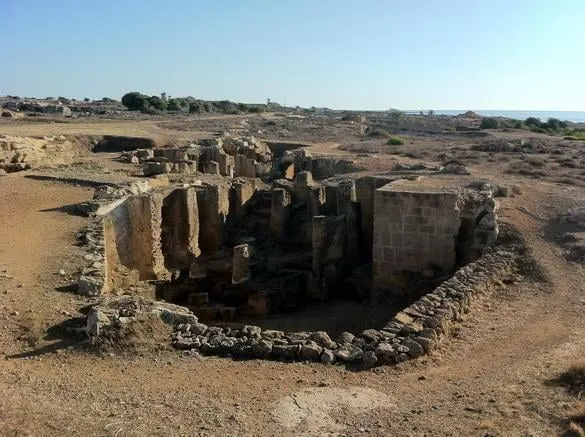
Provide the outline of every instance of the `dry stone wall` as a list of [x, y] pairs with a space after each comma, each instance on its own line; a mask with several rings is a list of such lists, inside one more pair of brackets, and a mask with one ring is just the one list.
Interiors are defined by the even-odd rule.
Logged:
[[458, 270], [452, 278], [393, 316], [381, 329], [368, 329], [356, 334], [345, 332], [334, 340], [325, 331], [305, 332], [285, 332], [277, 330], [264, 330], [257, 326], [245, 325], [238, 329], [209, 326], [201, 322], [190, 312], [179, 306], [149, 302], [143, 302], [142, 298], [126, 296], [106, 299], [93, 306], [88, 317], [87, 331], [91, 338], [97, 338], [104, 329], [112, 329], [128, 323], [144, 314], [157, 314], [167, 323], [176, 327], [172, 339], [173, 346], [182, 350], [195, 350], [207, 355], [215, 355], [239, 358], [254, 358], [290, 361], [314, 361], [329, 364], [337, 363], [368, 368], [381, 365], [391, 365], [431, 354], [452, 331], [455, 324], [463, 320], [475, 302], [490, 293], [495, 283], [517, 272], [518, 253], [512, 248], [496, 248], [490, 250], [480, 259]]
[[494, 249], [480, 259], [458, 270], [452, 278], [398, 313], [381, 329], [368, 329], [356, 334], [344, 332], [334, 341], [325, 331], [307, 332], [286, 332], [275, 330], [263, 330], [259, 327], [247, 325], [237, 329], [208, 326], [200, 322], [178, 324], [173, 335], [173, 346], [183, 350], [197, 350], [207, 355], [217, 355], [244, 358], [264, 358], [291, 361], [318, 361], [328, 364], [334, 363], [353, 364], [367, 368], [379, 365], [395, 364], [432, 353], [451, 332], [454, 324], [463, 320], [475, 301], [490, 293], [494, 284], [504, 278], [515, 273], [517, 269], [517, 255], [513, 249]]

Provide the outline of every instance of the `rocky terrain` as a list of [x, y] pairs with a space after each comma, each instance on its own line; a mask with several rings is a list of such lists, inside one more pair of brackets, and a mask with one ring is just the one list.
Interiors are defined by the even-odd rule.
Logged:
[[[583, 364], [583, 207], [581, 141], [518, 129], [463, 131], [446, 129], [453, 120], [432, 119], [398, 129], [385, 122], [269, 113], [260, 115], [146, 117], [136, 121], [72, 118], [56, 124], [52, 114], [27, 119], [7, 117], [0, 118], [0, 240], [0, 344], [4, 358], [0, 363], [0, 435], [403, 435], [465, 435], [494, 436], [581, 435], [578, 396], [561, 377], [571, 365]], [[372, 254], [367, 243], [367, 198], [359, 188], [369, 177], [389, 183], [406, 178], [429, 193], [450, 188], [476, 191], [497, 201], [498, 241], [483, 238], [480, 253], [450, 269], [438, 265], [419, 276], [400, 277], [384, 294], [364, 298], [362, 294], [378, 276], [368, 277]], [[274, 274], [264, 264], [270, 259], [297, 277], [302, 270], [319, 284], [310, 294], [322, 299], [289, 311], [243, 313], [244, 306], [258, 303], [256, 278]], [[156, 252], [144, 249], [143, 233], [125, 236], [144, 225], [127, 226], [109, 214], [129, 199], [182, 203], [175, 190], [195, 191], [199, 215], [172, 215], [194, 210], [169, 204], [163, 209]], [[213, 222], [205, 195], [225, 183], [227, 200], [225, 241], [210, 242], [208, 224]], [[316, 211], [329, 220], [327, 245], [306, 240], [307, 192], [323, 201]], [[335, 235], [355, 235], [369, 254], [353, 257], [351, 237], [338, 247]], [[152, 264], [128, 258], [123, 243], [152, 255]], [[345, 266], [355, 258], [350, 274], [331, 273], [332, 260]], [[389, 145], [389, 138], [369, 134], [384, 127], [403, 144]], [[264, 197], [287, 208], [290, 216], [265, 206]], [[357, 193], [343, 198], [347, 179], [356, 181]], [[274, 231], [283, 247], [295, 248], [294, 257], [278, 252]], [[163, 296], [179, 305], [160, 301], [161, 284], [173, 285]], [[216, 300], [213, 317], [201, 299]], [[181, 289], [202, 287], [182, 300]], [[334, 232], [340, 216], [345, 217], [342, 234]], [[115, 227], [96, 228], [101, 216]], [[359, 203], [358, 221], [347, 208]], [[290, 227], [277, 227], [275, 217], [290, 222]], [[477, 210], [478, 224], [491, 210]], [[188, 224], [178, 233], [170, 223]], [[399, 288], [400, 299], [387, 299]], [[116, 271], [107, 268], [117, 258]], [[242, 207], [250, 200], [251, 212]]]

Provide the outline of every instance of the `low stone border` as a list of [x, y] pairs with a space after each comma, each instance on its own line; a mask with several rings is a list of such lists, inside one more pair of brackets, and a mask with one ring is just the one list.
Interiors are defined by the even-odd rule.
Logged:
[[492, 249], [478, 260], [458, 270], [453, 276], [438, 287], [395, 315], [381, 330], [368, 329], [356, 335], [344, 331], [334, 342], [325, 331], [309, 332], [287, 332], [272, 330], [263, 330], [259, 327], [247, 325], [240, 329], [234, 329], [209, 326], [198, 322], [179, 324], [173, 334], [172, 345], [178, 349], [185, 350], [195, 349], [206, 355], [230, 356], [240, 358], [257, 358], [306, 361], [319, 361], [326, 364], [335, 363], [358, 364], [365, 368], [386, 364], [393, 364], [413, 359], [432, 352], [444, 337], [449, 334], [453, 323], [462, 320], [463, 314], [469, 312], [472, 301], [490, 292], [492, 283], [514, 272], [516, 256], [514, 251], [506, 249]]
[[86, 267], [83, 268], [77, 281], [77, 293], [86, 296], [99, 296], [104, 288], [106, 279], [104, 230], [101, 218], [95, 218], [90, 221], [90, 224], [83, 229], [78, 234], [78, 238], [85, 247], [86, 253], [83, 258], [86, 262]]

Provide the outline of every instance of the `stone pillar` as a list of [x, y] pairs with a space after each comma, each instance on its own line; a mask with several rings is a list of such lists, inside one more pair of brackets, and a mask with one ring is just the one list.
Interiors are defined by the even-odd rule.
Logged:
[[250, 270], [249, 266], [250, 260], [250, 253], [249, 248], [247, 244], [241, 244], [233, 248], [232, 278], [232, 284], [240, 284], [246, 282], [250, 279]]
[[129, 226], [128, 247], [124, 249], [129, 253], [130, 263], [129, 267], [138, 270], [140, 280], [161, 279], [167, 279], [171, 276], [164, 266], [164, 258], [161, 248], [162, 194], [156, 193], [128, 197], [128, 212]]
[[296, 187], [308, 187], [313, 185], [313, 178], [311, 172], [307, 171], [300, 171], [296, 176], [294, 180], [294, 183]]
[[193, 258], [199, 256], [200, 252], [198, 245], [199, 233], [199, 217], [196, 192], [194, 187], [174, 189], [163, 201], [162, 214], [162, 246], [165, 252], [165, 264], [169, 267], [182, 269], [189, 267]]
[[337, 188], [336, 196], [337, 208], [337, 214], [340, 215], [347, 214], [351, 212], [351, 206], [352, 202], [356, 202], [356, 189], [354, 180], [345, 180], [339, 182]]
[[256, 177], [256, 160], [248, 158], [242, 154], [235, 154], [235, 176], [248, 177], [252, 178]]
[[270, 232], [273, 237], [278, 240], [282, 240], [284, 238], [286, 229], [290, 214], [291, 198], [289, 192], [282, 188], [274, 188], [272, 192], [270, 220]]
[[359, 217], [358, 219], [359, 206], [356, 201], [356, 188], [354, 180], [339, 181], [337, 192], [337, 210], [339, 215], [344, 215], [346, 219], [346, 251], [344, 255], [346, 268], [351, 268], [355, 265], [359, 252], [359, 238], [361, 231], [359, 228]]
[[320, 216], [314, 216], [312, 220], [312, 261], [313, 279], [320, 282], [322, 274], [322, 255], [323, 249], [326, 242], [327, 230], [326, 231], [327, 223], [327, 217], [322, 215]]
[[244, 210], [244, 206], [253, 196], [256, 190], [255, 186], [254, 181], [248, 180], [237, 180], [232, 187], [233, 191], [233, 199], [234, 201], [232, 206], [231, 211], [236, 217], [240, 217]]
[[220, 175], [220, 171], [218, 162], [213, 161], [207, 161], [202, 164], [203, 168], [203, 172], [207, 174]]
[[199, 240], [199, 247], [205, 253], [214, 252], [222, 246], [224, 239], [224, 227], [229, 211], [229, 188], [225, 185], [221, 184], [201, 187], [197, 192], [197, 198], [199, 214], [200, 231]]

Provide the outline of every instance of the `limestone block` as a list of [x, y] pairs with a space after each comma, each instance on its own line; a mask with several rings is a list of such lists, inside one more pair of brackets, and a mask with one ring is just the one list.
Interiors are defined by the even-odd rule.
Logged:
[[214, 161], [207, 161], [202, 164], [203, 169], [203, 173], [215, 175], [220, 175], [220, 168], [218, 163]]
[[273, 188], [272, 193], [270, 219], [269, 227], [271, 235], [278, 240], [282, 239], [284, 237], [290, 215], [291, 202], [291, 197], [289, 192], [282, 188]]
[[233, 248], [232, 278], [232, 284], [240, 284], [246, 282], [250, 279], [250, 269], [249, 265], [250, 259], [250, 255], [249, 248], [247, 244], [241, 244]]

